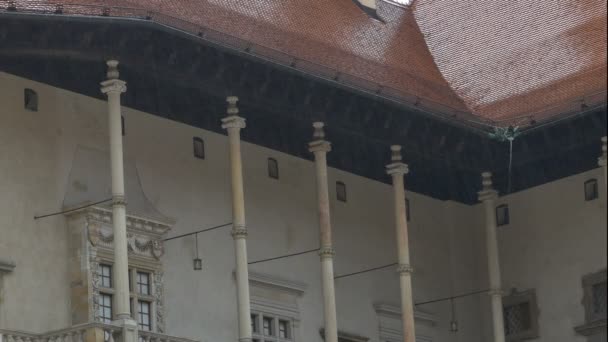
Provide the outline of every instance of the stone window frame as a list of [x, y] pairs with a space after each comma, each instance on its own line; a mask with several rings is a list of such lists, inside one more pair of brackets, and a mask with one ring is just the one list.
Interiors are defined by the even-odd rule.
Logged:
[[[370, 338], [362, 336], [344, 332], [345, 331], [338, 331], [338, 342], [366, 342], [370, 341]], [[321, 328], [319, 331], [320, 334], [322, 339], [325, 340], [325, 329]]]
[[521, 341], [538, 338], [540, 337], [539, 330], [539, 309], [537, 299], [536, 290], [532, 289], [523, 291], [518, 291], [513, 289], [511, 293], [503, 297], [503, 310], [507, 307], [528, 303], [529, 309], [530, 325], [530, 329], [514, 334], [505, 337], [507, 342], [512, 342]]
[[[155, 294], [156, 290], [155, 285], [153, 280], [158, 272], [152, 265], [143, 265], [140, 263], [130, 263], [128, 271], [129, 273], [129, 289], [130, 309], [132, 317], [137, 323], [140, 330], [142, 326], [139, 321], [140, 316], [138, 310], [140, 300], [149, 304], [149, 324], [151, 332], [160, 331], [156, 325], [155, 313], [157, 304]], [[101, 266], [106, 265], [111, 267], [111, 288], [101, 286], [101, 282], [98, 290], [100, 295], [109, 295], [112, 299], [112, 304], [111, 311], [114, 316], [116, 304], [115, 306], [114, 273], [114, 261], [110, 258], [101, 257], [98, 261], [97, 272], [101, 271]], [[149, 288], [150, 294], [147, 295], [138, 293], [138, 281], [137, 277], [138, 273], [147, 273], [149, 276]], [[98, 274], [99, 280], [102, 277]]]
[[[299, 342], [303, 341], [300, 329], [300, 311], [298, 303], [300, 298], [304, 295], [307, 285], [302, 283], [296, 282], [271, 275], [254, 272], [249, 272], [249, 283], [251, 291], [251, 315], [264, 315], [269, 317], [273, 317], [290, 322], [291, 334], [290, 339], [282, 339], [275, 338], [267, 339], [266, 337], [254, 334], [254, 340], [265, 341], [273, 341]], [[269, 297], [268, 298], [268, 294], [273, 294]]]
[[585, 336], [590, 336], [595, 335], [603, 331], [606, 331], [607, 323], [607, 318], [604, 314], [599, 316], [593, 312], [593, 287], [607, 281], [607, 270], [603, 268], [603, 270], [582, 276], [583, 298], [581, 302], [584, 307], [585, 315], [585, 324], [574, 328], [578, 334]]
[[[584, 182], [584, 191], [585, 201], [593, 201], [599, 198], [599, 186], [598, 181], [596, 178], [592, 178], [587, 180]], [[588, 188], [589, 185], [593, 185], [591, 193]]]
[[[252, 318], [252, 324], [253, 342], [291, 342], [295, 341], [295, 322], [293, 317], [285, 316], [259, 310], [252, 310], [251, 314]], [[264, 330], [263, 323], [265, 318], [270, 318], [272, 322], [273, 331], [271, 335], [267, 335], [262, 331]], [[280, 322], [286, 322], [288, 325], [288, 337], [279, 337], [279, 326]]]

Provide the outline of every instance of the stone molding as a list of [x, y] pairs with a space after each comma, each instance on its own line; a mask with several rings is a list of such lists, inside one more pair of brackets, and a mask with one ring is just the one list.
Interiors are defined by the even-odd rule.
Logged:
[[249, 272], [249, 281], [252, 286], [259, 286], [282, 292], [291, 294], [297, 296], [302, 296], [307, 289], [307, 285], [303, 283], [295, 282], [274, 276], [271, 275], [253, 272]]
[[319, 251], [318, 253], [321, 258], [321, 259], [332, 258], [336, 255], [335, 250], [331, 247], [322, 247]]
[[234, 115], [223, 118], [221, 121], [222, 123], [221, 127], [224, 129], [242, 129], [246, 127], [246, 120], [243, 118], [237, 115]]
[[[378, 303], [373, 305], [374, 309], [378, 316], [387, 317], [397, 319], [401, 319], [402, 313], [400, 307], [395, 305], [383, 303]], [[437, 317], [433, 314], [419, 310], [415, 310], [414, 315], [416, 321], [422, 323], [426, 324], [430, 326], [436, 326], [438, 322]]]

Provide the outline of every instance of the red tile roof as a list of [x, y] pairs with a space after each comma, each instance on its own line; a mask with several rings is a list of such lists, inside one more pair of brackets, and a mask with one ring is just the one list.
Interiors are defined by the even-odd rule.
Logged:
[[[531, 113], [536, 113], [536, 121], [570, 110], [573, 102], [586, 96], [588, 102], [606, 102], [606, 2], [602, 0], [561, 1], [549, 0], [522, 1], [490, 0], [484, 1], [414, 0], [412, 7], [402, 7], [379, 1], [377, 12], [384, 22], [369, 17], [351, 0], [74, 0], [79, 3], [136, 8], [154, 12], [154, 20], [191, 31], [206, 30], [211, 34], [226, 34], [253, 44], [253, 51], [285, 60], [287, 55], [297, 58], [296, 67], [316, 73], [323, 72], [346, 80], [386, 94], [396, 93], [412, 102], [421, 102], [441, 112], [471, 112], [483, 121], [526, 124]], [[17, 6], [26, 7], [36, 3], [64, 3], [58, 0], [17, 0]], [[156, 12], [173, 17], [158, 16]]]

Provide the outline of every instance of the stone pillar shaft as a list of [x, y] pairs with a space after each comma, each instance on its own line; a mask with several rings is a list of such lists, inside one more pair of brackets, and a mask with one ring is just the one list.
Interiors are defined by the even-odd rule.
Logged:
[[415, 326], [414, 307], [412, 291], [412, 268], [410, 264], [409, 242], [405, 196], [404, 175], [408, 173], [408, 166], [402, 162], [401, 152], [401, 146], [391, 146], [392, 156], [392, 163], [386, 166], [387, 172], [392, 178], [393, 187], [396, 236], [398, 256], [398, 270], [400, 282], [400, 286], [402, 317], [403, 338], [404, 342], [415, 342]]
[[250, 342], [252, 339], [250, 297], [248, 267], [247, 244], [246, 240], [247, 234], [245, 212], [240, 135], [240, 130], [245, 127], [245, 119], [238, 116], [238, 109], [236, 105], [238, 98], [234, 96], [227, 97], [228, 105], [228, 115], [222, 121], [222, 127], [227, 130], [229, 142], [231, 176], [233, 223], [233, 229], [232, 233], [235, 249], [236, 275], [239, 335], [239, 342]]
[[324, 140], [323, 122], [316, 122], [312, 125], [315, 129], [313, 141], [309, 143], [309, 151], [314, 154], [316, 175], [320, 240], [320, 252], [322, 276], [325, 328], [325, 342], [338, 342], [337, 312], [336, 308], [334, 275], [333, 262], [334, 252], [332, 242], [331, 222], [329, 200], [328, 179], [326, 155], [331, 149], [331, 144]]
[[505, 342], [503, 310], [501, 282], [501, 277], [497, 236], [497, 226], [495, 213], [497, 193], [492, 187], [491, 173], [485, 171], [482, 175], [483, 183], [483, 190], [479, 192], [479, 200], [483, 202], [485, 212], [486, 224], [486, 244], [488, 259], [488, 268], [490, 288], [491, 303], [493, 326], [494, 342]]
[[112, 198], [114, 249], [114, 263], [113, 267], [115, 316], [118, 320], [131, 319], [129, 295], [128, 250], [127, 243], [126, 210], [124, 182], [121, 106], [120, 95], [126, 91], [126, 83], [118, 78], [117, 61], [108, 61], [108, 80], [101, 83], [101, 92], [107, 95], [108, 101], [109, 135], [112, 187]]

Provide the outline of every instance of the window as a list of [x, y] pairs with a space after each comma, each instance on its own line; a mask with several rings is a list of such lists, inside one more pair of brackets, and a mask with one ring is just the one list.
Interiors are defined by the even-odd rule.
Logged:
[[[133, 268], [129, 268], [129, 275], [130, 306], [132, 317], [136, 318], [140, 330], [152, 331], [152, 312], [154, 301], [151, 282], [153, 274], [149, 272], [144, 271]], [[108, 264], [100, 264], [98, 271], [101, 286], [99, 298], [99, 320], [104, 323], [111, 323], [113, 318], [113, 302], [112, 302], [114, 291], [113, 287], [112, 266]]]
[[34, 90], [27, 88], [25, 89], [24, 90], [24, 105], [25, 109], [32, 111], [38, 111], [38, 96], [37, 94]]
[[538, 337], [538, 312], [536, 300], [536, 295], [534, 290], [519, 292], [513, 289], [512, 293], [504, 298], [503, 307], [503, 315], [505, 331], [505, 335], [508, 341], [520, 341]]
[[113, 319], [113, 310], [112, 295], [108, 294], [102, 293], [99, 298], [99, 315], [101, 322], [106, 323], [111, 323]]
[[509, 225], [510, 221], [510, 217], [509, 208], [507, 204], [499, 205], [496, 209], [496, 218], [497, 226]]
[[197, 137], [193, 137], [193, 152], [195, 157], [201, 159], [205, 159], [205, 153], [204, 142], [201, 138]]
[[584, 297], [582, 302], [585, 310], [585, 322], [582, 326], [575, 327], [575, 331], [579, 334], [585, 336], [591, 336], [601, 334], [605, 329], [607, 318], [607, 272], [606, 269], [584, 276], [582, 281]]
[[100, 266], [100, 273], [101, 287], [108, 288], [112, 288], [112, 266], [103, 264], [101, 265]]
[[137, 279], [138, 293], [144, 295], [149, 295], [151, 294], [150, 287], [150, 275], [149, 273], [141, 272], [137, 272]]
[[591, 201], [596, 199], [599, 197], [598, 184], [597, 179], [590, 179], [585, 182], [584, 185], [585, 200], [587, 201]]
[[336, 182], [336, 188], [337, 200], [342, 202], [346, 202], [347, 201], [346, 186], [343, 182]]
[[276, 159], [272, 158], [268, 158], [268, 176], [271, 178], [275, 179], [279, 179], [279, 174], [278, 163]]
[[293, 339], [292, 331], [293, 323], [290, 319], [265, 313], [253, 313], [251, 316], [252, 322], [253, 342], [273, 342], [292, 341]]
[[152, 329], [150, 315], [151, 317], [151, 311], [150, 309], [151, 305], [149, 302], [143, 301], [138, 301], [138, 325], [140, 330], [149, 331]]

